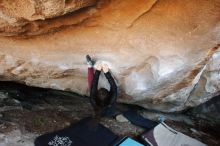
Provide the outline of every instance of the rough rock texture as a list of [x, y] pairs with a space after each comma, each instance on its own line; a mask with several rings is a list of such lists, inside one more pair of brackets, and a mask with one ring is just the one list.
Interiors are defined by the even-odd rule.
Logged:
[[[208, 121], [205, 124], [209, 123], [209, 125], [220, 125], [220, 96], [217, 96], [213, 98], [207, 102], [200, 105], [194, 108], [193, 108], [188, 111], [188, 115], [192, 117], [195, 117], [197, 119], [204, 120]], [[218, 133], [220, 132], [219, 130]]]
[[[85, 55], [89, 54], [97, 60], [109, 64], [112, 72], [118, 82], [120, 93], [118, 101], [121, 102], [140, 105], [146, 108], [169, 112], [180, 111], [200, 104], [219, 94], [220, 88], [220, 54], [219, 50], [220, 38], [220, 4], [219, 0], [189, 0], [185, 1], [179, 0], [165, 0], [161, 1], [151, 0], [138, 0], [134, 1], [128, 0], [110, 0], [112, 1], [103, 0], [98, 2], [95, 6], [85, 8], [67, 15], [51, 19], [32, 21], [36, 19], [30, 19], [28, 23], [28, 27], [19, 27], [10, 31], [5, 30], [1, 33], [0, 42], [0, 70], [1, 80], [12, 80], [33, 86], [46, 87], [57, 89], [72, 91], [81, 94], [88, 94], [87, 80], [86, 76], [87, 70], [85, 62]], [[102, 86], [109, 86], [102, 77], [100, 84]], [[14, 35], [7, 38], [8, 35]]]
[[93, 5], [98, 1], [96, 0], [16, 0], [16, 2], [13, 0], [1, 0], [0, 3], [0, 32], [6, 35], [13, 35], [14, 32], [19, 33], [23, 33], [28, 29], [31, 27], [29, 23], [32, 21], [39, 20], [43, 20], [48, 18], [52, 18], [58, 16], [86, 7]]

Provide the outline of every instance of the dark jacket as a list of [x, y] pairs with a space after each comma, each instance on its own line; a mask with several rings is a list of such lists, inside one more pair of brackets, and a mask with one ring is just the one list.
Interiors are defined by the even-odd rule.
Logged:
[[[117, 87], [115, 82], [110, 72], [106, 72], [108, 73], [105, 73], [105, 77], [106, 77], [110, 85], [110, 102], [108, 106], [106, 107], [104, 108], [106, 109], [101, 109], [103, 113], [115, 103], [117, 98]], [[90, 94], [90, 101], [94, 109], [98, 108], [96, 102], [95, 98], [96, 98], [97, 93], [98, 89], [97, 90], [99, 78], [101, 71], [96, 70], [93, 78]]]

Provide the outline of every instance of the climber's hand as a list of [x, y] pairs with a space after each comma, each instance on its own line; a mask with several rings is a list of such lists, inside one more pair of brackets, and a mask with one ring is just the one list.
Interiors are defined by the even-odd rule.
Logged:
[[105, 73], [109, 72], [109, 68], [107, 64], [103, 64], [102, 67], [103, 72]]
[[101, 71], [102, 69], [102, 65], [99, 63], [95, 65], [95, 69]]

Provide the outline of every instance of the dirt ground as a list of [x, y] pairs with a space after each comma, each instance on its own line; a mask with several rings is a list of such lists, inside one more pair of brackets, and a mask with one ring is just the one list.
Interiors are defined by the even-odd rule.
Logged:
[[[5, 83], [0, 83], [1, 88], [0, 91], [0, 146], [29, 146], [33, 145], [34, 139], [39, 135], [61, 129], [70, 125], [71, 124], [76, 122], [83, 118], [88, 117], [93, 115], [93, 111], [89, 102], [88, 97], [81, 96], [68, 92], [36, 88], [32, 88], [24, 86]], [[178, 131], [195, 138], [205, 143], [210, 146], [220, 146], [220, 137], [218, 132], [215, 132], [215, 129], [219, 129], [220, 127], [212, 127], [200, 126], [202, 121], [192, 119], [182, 114], [176, 114], [176, 115], [160, 113], [152, 111], [148, 111], [138, 107], [128, 105], [118, 104], [117, 107], [122, 110], [131, 109], [135, 110], [145, 117], [153, 120], [157, 120], [161, 116], [165, 117], [165, 122], [170, 126]], [[145, 131], [144, 129], [136, 126], [128, 122], [120, 122], [113, 118], [102, 118], [101, 123], [118, 135], [123, 136], [130, 136], [136, 138]]]

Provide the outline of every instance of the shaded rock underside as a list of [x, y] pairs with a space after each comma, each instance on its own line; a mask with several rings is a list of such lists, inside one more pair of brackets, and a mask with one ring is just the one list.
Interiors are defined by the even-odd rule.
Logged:
[[[100, 1], [67, 1], [57, 0], [55, 4], [49, 0], [44, 4], [29, 0], [35, 7], [27, 9], [35, 13], [37, 7], [46, 8], [41, 10], [40, 15], [31, 15], [34, 13], [21, 13], [26, 20], [15, 17], [17, 13], [9, 13], [11, 9], [5, 9], [10, 6], [10, 1], [1, 1], [1, 6], [5, 8], [1, 10], [4, 15], [0, 15], [2, 19], [6, 19], [6, 13], [16, 20], [8, 24], [1, 22], [0, 28], [2, 37], [0, 37], [0, 70], [1, 80], [12, 80], [32, 86], [72, 91], [83, 95], [88, 94], [86, 75], [85, 55], [90, 54], [97, 60], [103, 60], [109, 65], [112, 72], [117, 80], [120, 91], [119, 101], [125, 103], [140, 105], [146, 108], [169, 112], [180, 111], [200, 104], [219, 94], [220, 88], [219, 80], [220, 80], [219, 72], [220, 60], [219, 54], [220, 30], [219, 22], [220, 18], [220, 12], [219, 1], [215, 0], [211, 1], [201, 0], [198, 6], [198, 1], [183, 1], [179, 0], [175, 1], [169, 0], [161, 1], [151, 0], [125, 1], [114, 0], [110, 1], [106, 0]], [[61, 3], [70, 4], [68, 11], [66, 6], [59, 7]], [[101, 85], [107, 87], [107, 83], [101, 77]], [[53, 7], [58, 9], [50, 9]]]

